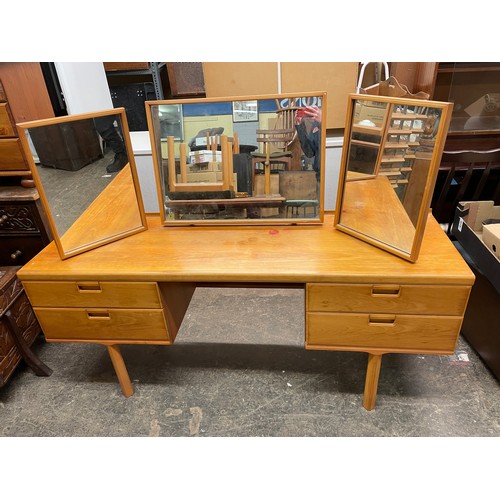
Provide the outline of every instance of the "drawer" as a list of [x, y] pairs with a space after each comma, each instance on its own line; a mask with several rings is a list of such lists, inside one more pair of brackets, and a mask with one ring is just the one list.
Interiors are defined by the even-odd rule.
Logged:
[[56, 308], [33, 308], [47, 340], [57, 340], [130, 341], [148, 341], [169, 340], [167, 328], [162, 310], [146, 309], [106, 309]]
[[20, 140], [17, 138], [13, 139], [0, 139], [0, 170], [29, 170], [24, 158], [24, 155], [21, 148]]
[[443, 316], [367, 314], [328, 313], [307, 313], [306, 318], [306, 343], [308, 347], [321, 346], [367, 348], [400, 349], [414, 349], [420, 351], [438, 351], [453, 352], [460, 329], [462, 317], [452, 316]]
[[77, 282], [71, 281], [65, 282], [37, 281], [33, 282], [27, 281], [23, 285], [32, 305], [38, 307], [86, 307], [109, 308], [120, 307], [140, 309], [145, 308], [157, 309], [162, 307], [158, 289], [156, 282], [125, 282], [85, 281]]
[[13, 126], [13, 121], [10, 115], [10, 111], [7, 103], [0, 103], [0, 137], [17, 137], [16, 131]]
[[41, 236], [18, 237], [6, 238], [0, 232], [0, 237], [2, 242], [0, 245], [0, 264], [7, 265], [24, 265], [36, 255], [45, 247]]
[[460, 316], [464, 314], [470, 290], [468, 286], [407, 285], [366, 284], [307, 284], [307, 311], [314, 311], [382, 313], [388, 313], [453, 315]]

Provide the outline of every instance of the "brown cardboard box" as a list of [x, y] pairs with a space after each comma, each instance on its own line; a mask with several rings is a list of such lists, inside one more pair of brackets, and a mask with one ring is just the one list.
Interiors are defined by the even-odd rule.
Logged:
[[[187, 173], [187, 183], [209, 183], [222, 182], [222, 171], [201, 171], [199, 172], [195, 172]], [[233, 178], [234, 186], [238, 185], [237, 184], [237, 174], [235, 173]], [[181, 182], [180, 173], [177, 176], [177, 182], [179, 183]]]
[[374, 105], [377, 103], [371, 103], [369, 104], [361, 101], [356, 104], [354, 112], [354, 123], [358, 123], [363, 120], [368, 120], [374, 123], [378, 127], [384, 126], [384, 119], [386, 111], [385, 102], [383, 108], [379, 105]]
[[222, 155], [221, 151], [216, 151], [212, 152], [211, 150], [200, 150], [198, 151], [190, 152], [189, 155], [191, 163], [200, 163], [211, 162], [213, 161], [218, 162], [222, 161]]
[[215, 162], [209, 161], [211, 162], [198, 163], [188, 164], [188, 168], [191, 173], [200, 172], [222, 172], [222, 162]]
[[483, 224], [483, 242], [490, 251], [500, 260], [500, 223], [494, 223], [490, 224]]

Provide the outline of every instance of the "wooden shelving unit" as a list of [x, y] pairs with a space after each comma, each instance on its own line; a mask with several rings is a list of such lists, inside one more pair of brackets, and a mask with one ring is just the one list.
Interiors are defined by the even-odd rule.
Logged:
[[382, 145], [383, 151], [380, 164], [379, 175], [386, 176], [401, 199], [404, 199], [405, 191], [412, 173], [415, 156], [415, 150], [420, 145], [419, 140], [420, 135], [423, 131], [423, 124], [428, 115], [416, 113], [407, 107], [403, 109], [396, 109], [392, 108], [390, 115], [386, 140]]

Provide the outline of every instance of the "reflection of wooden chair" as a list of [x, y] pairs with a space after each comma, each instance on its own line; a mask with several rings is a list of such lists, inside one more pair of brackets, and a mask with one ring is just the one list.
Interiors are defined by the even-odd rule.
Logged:
[[169, 191], [173, 192], [210, 191], [234, 191], [233, 155], [236, 149], [239, 148], [238, 137], [229, 137], [221, 134], [220, 139], [220, 146], [218, 145], [219, 139], [213, 139], [210, 144], [207, 141], [207, 148], [209, 145], [215, 157], [215, 153], [219, 146], [221, 151], [222, 167], [222, 182], [188, 182], [188, 172], [186, 158], [186, 143], [180, 143], [179, 148], [179, 182], [177, 179], [175, 152], [175, 144], [173, 136], [167, 136], [168, 171]]
[[482, 151], [465, 151], [443, 152], [431, 206], [433, 214], [440, 223], [447, 223], [450, 230], [458, 201], [492, 200], [496, 203], [500, 203], [500, 149]]
[[251, 153], [252, 159], [252, 185], [255, 185], [255, 174], [258, 163], [264, 165], [265, 185], [265, 195], [271, 194], [270, 178], [271, 172], [271, 165], [281, 164], [285, 166], [285, 170], [290, 170], [292, 161], [292, 153], [289, 148], [296, 134], [294, 123], [296, 107], [292, 106], [285, 108], [281, 107], [277, 99], [277, 118], [273, 129], [260, 129], [256, 131], [258, 143], [262, 143], [261, 151]]
[[[270, 176], [272, 165], [283, 165], [285, 170], [301, 169], [299, 161], [294, 167], [293, 160], [295, 155], [300, 156], [300, 144], [296, 141], [297, 133], [295, 127], [295, 122], [296, 112], [302, 107], [297, 104], [296, 99], [287, 99], [284, 107], [278, 98], [276, 101], [276, 121], [272, 130], [257, 130], [257, 142], [263, 142], [262, 152], [251, 152], [252, 160], [252, 181], [254, 186], [255, 174], [258, 163], [264, 165], [265, 185], [265, 194], [270, 195]], [[297, 143], [297, 148], [292, 147]]]

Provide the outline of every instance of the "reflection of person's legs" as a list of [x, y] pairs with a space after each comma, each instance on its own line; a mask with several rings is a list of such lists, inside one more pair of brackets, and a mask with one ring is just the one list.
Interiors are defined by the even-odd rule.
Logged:
[[114, 124], [116, 117], [112, 115], [110, 116], [98, 117], [94, 118], [94, 123], [99, 134], [106, 143], [106, 146], [112, 149], [115, 155], [114, 160], [111, 164], [106, 167], [106, 171], [109, 173], [116, 172], [122, 169], [128, 163], [128, 158], [123, 140]]

